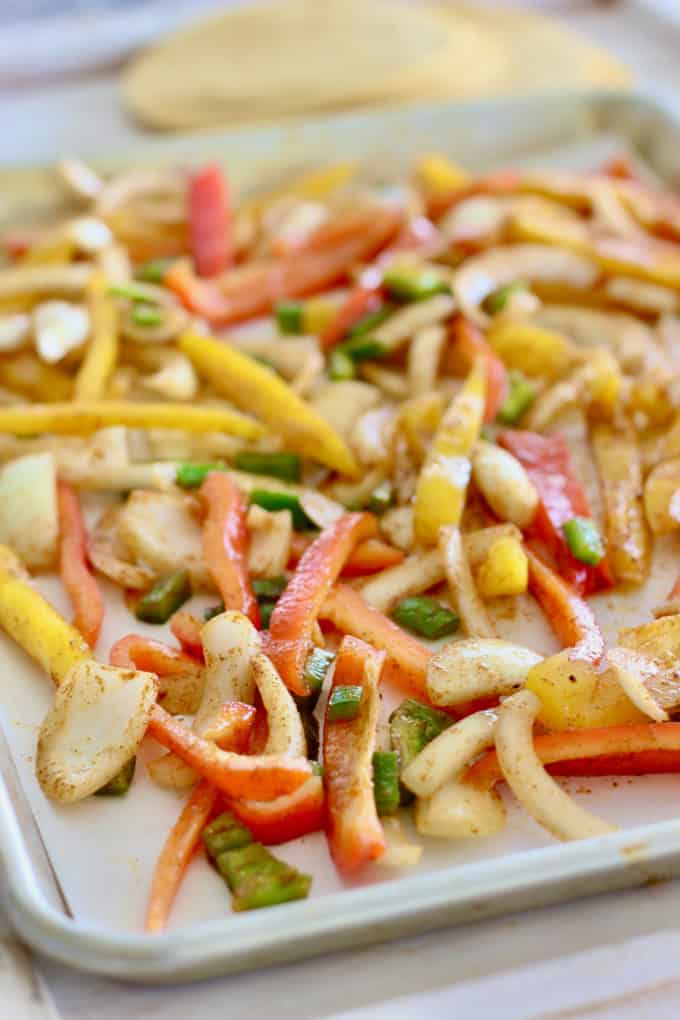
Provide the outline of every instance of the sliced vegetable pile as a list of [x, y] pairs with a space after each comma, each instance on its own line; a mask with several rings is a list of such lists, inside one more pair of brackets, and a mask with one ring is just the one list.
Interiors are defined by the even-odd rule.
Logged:
[[[135, 171], [105, 180], [73, 159], [58, 168], [76, 214], [50, 226], [5, 234], [0, 290], [0, 625], [53, 679], [56, 696], [39, 733], [35, 769], [45, 795], [65, 805], [95, 794], [121, 798], [147, 782], [187, 793], [184, 807], [158, 858], [148, 903], [146, 930], [163, 930], [186, 868], [202, 846], [239, 912], [305, 898], [313, 881], [268, 848], [324, 831], [333, 863], [346, 880], [378, 864], [413, 865], [422, 851], [399, 826], [408, 811], [422, 838], [483, 838], [505, 824], [500, 783], [558, 840], [599, 836], [613, 828], [572, 799], [552, 776], [680, 771], [680, 580], [656, 613], [606, 646], [590, 596], [646, 584], [657, 536], [680, 530], [680, 200], [627, 173], [501, 173], [473, 179], [440, 156], [422, 159], [411, 178], [388, 186], [357, 174], [315, 173], [275, 193], [241, 200], [217, 164], [188, 171]], [[533, 598], [563, 649], [548, 657], [498, 637], [497, 622]], [[107, 653], [100, 641], [106, 608], [101, 579], [116, 585], [131, 622]], [[37, 591], [31, 576], [58, 568], [74, 612], [68, 624]], [[149, 737], [165, 748], [143, 768], [135, 765], [140, 744]], [[397, 708], [382, 709], [382, 692], [402, 692]]]

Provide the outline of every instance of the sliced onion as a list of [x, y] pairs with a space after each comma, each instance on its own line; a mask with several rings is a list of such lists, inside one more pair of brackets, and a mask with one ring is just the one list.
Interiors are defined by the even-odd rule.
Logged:
[[494, 637], [494, 629], [475, 586], [459, 528], [449, 527], [441, 529], [440, 548], [444, 559], [446, 574], [451, 592], [462, 621], [469, 636], [485, 638]]
[[448, 728], [433, 740], [413, 759], [402, 773], [401, 778], [409, 790], [421, 798], [431, 796], [448, 780], [458, 778], [477, 755], [493, 745], [497, 713], [492, 709], [471, 714]]
[[442, 555], [439, 549], [435, 548], [430, 550], [415, 552], [401, 563], [372, 576], [360, 586], [364, 598], [373, 606], [383, 612], [387, 611], [403, 598], [420, 594], [443, 581], [445, 577], [445, 569]]
[[540, 709], [539, 699], [530, 691], [524, 690], [512, 696], [502, 703], [498, 712], [495, 742], [500, 767], [509, 786], [526, 811], [558, 839], [567, 840], [588, 838], [613, 832], [616, 828], [584, 809], [562, 790], [544, 768], [534, 749], [532, 734], [534, 721]]
[[415, 822], [418, 832], [424, 835], [441, 838], [454, 839], [491, 836], [501, 830], [505, 822], [505, 809], [499, 796], [493, 791], [482, 791], [458, 781], [450, 780], [442, 786], [430, 797], [417, 799], [415, 810]]
[[428, 668], [426, 686], [428, 696], [434, 704], [444, 706], [455, 706], [480, 698], [509, 695], [523, 685], [531, 669], [542, 660], [541, 656], [523, 646], [495, 638], [474, 638], [451, 643], [443, 648], [431, 658]]
[[90, 658], [74, 666], [57, 690], [53, 706], [47, 714], [40, 730], [36, 759], [36, 771], [39, 783], [47, 796], [62, 803], [72, 803], [87, 797], [106, 784], [135, 754], [144, 735], [156, 701], [157, 679], [152, 673], [119, 669], [101, 664]]
[[252, 657], [251, 664], [254, 681], [259, 692], [267, 715], [268, 727], [268, 736], [262, 754], [284, 754], [294, 756], [306, 757], [307, 752], [305, 735], [301, 719], [293, 697], [284, 684], [274, 666], [266, 655], [259, 653]]

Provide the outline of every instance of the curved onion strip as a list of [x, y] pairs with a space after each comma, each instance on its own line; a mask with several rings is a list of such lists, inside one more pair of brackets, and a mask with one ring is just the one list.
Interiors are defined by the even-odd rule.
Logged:
[[646, 683], [659, 680], [661, 671], [657, 663], [643, 654], [626, 648], [613, 648], [607, 654], [607, 660], [612, 669], [617, 680], [629, 698], [638, 709], [655, 722], [664, 722], [669, 720], [669, 714], [654, 697]]
[[587, 838], [606, 834], [615, 831], [613, 826], [584, 809], [562, 790], [551, 776], [547, 773], [535, 751], [532, 738], [533, 724], [540, 707], [540, 702], [532, 692], [524, 690], [510, 697], [499, 707], [495, 741], [498, 760], [508, 785], [527, 812], [557, 838], [564, 840]]
[[36, 758], [36, 773], [41, 787], [47, 796], [62, 803], [72, 803], [89, 796], [113, 778], [134, 755], [146, 731], [157, 697], [157, 680], [153, 673], [118, 669], [87, 659], [75, 665], [57, 689], [53, 705], [44, 719], [39, 735]]
[[436, 324], [421, 329], [415, 334], [410, 344], [407, 359], [407, 377], [410, 391], [413, 396], [418, 396], [429, 392], [436, 388], [437, 378], [441, 358], [447, 339], [447, 332], [444, 326], [440, 324]]
[[448, 728], [433, 740], [413, 759], [402, 773], [401, 779], [408, 789], [419, 797], [431, 796], [448, 780], [458, 778], [474, 758], [493, 744], [497, 713], [492, 709], [471, 714]]
[[445, 576], [444, 562], [440, 550], [436, 547], [430, 550], [415, 552], [401, 563], [375, 574], [359, 587], [366, 601], [382, 612], [386, 612], [402, 599], [409, 596], [421, 594], [444, 580]]
[[451, 527], [441, 529], [439, 546], [444, 559], [446, 574], [453, 598], [468, 635], [483, 638], [494, 637], [494, 630], [485, 608], [477, 591], [459, 529]]
[[499, 796], [493, 791], [483, 791], [455, 780], [451, 780], [442, 786], [430, 797], [418, 799], [415, 809], [415, 823], [418, 832], [424, 835], [441, 838], [454, 839], [491, 836], [501, 830], [505, 822], [505, 809]]
[[427, 695], [434, 704], [442, 706], [454, 706], [481, 698], [509, 695], [523, 685], [530, 670], [543, 658], [524, 646], [493, 638], [474, 638], [448, 644], [433, 656], [429, 663], [426, 684]]
[[305, 757], [307, 753], [305, 736], [300, 716], [292, 696], [284, 684], [275, 668], [266, 655], [260, 653], [253, 656], [251, 664], [254, 681], [259, 692], [267, 715], [268, 729], [267, 740], [262, 754], [284, 754]]
[[592, 287], [599, 274], [599, 270], [591, 260], [565, 249], [551, 246], [526, 244], [522, 245], [500, 246], [482, 254], [467, 259], [463, 266], [453, 276], [453, 292], [461, 311], [479, 325], [486, 326], [491, 321], [481, 307], [485, 298], [502, 286], [518, 280], [547, 282], [583, 290]]

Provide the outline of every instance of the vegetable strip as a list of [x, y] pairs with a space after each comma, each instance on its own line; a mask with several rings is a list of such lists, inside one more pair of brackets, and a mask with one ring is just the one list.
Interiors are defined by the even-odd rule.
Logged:
[[206, 511], [206, 515], [203, 527], [203, 549], [205, 558], [226, 608], [238, 610], [248, 617], [257, 628], [260, 624], [260, 609], [252, 587], [247, 564], [248, 534], [246, 521], [247, 511], [247, 501], [231, 478], [220, 472], [211, 472], [203, 483], [199, 494]]
[[77, 492], [73, 487], [60, 480], [57, 485], [60, 538], [59, 545], [60, 572], [75, 612], [74, 625], [92, 648], [96, 645], [104, 617], [104, 602], [100, 587], [89, 566], [87, 548], [87, 535]]

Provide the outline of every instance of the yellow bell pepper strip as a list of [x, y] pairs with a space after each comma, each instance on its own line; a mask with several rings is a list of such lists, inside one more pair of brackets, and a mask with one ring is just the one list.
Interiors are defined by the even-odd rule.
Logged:
[[323, 418], [291, 390], [282, 379], [263, 366], [225, 342], [187, 331], [179, 339], [179, 348], [189, 358], [200, 375], [209, 382], [216, 392], [260, 417], [282, 435], [288, 447], [304, 456], [310, 457], [342, 473], [352, 475], [358, 470], [355, 459], [344, 441]]
[[178, 429], [194, 433], [223, 432], [249, 439], [260, 438], [266, 431], [258, 422], [239, 413], [220, 408], [179, 403], [144, 403], [117, 401], [94, 401], [79, 403], [59, 403], [12, 406], [0, 408], [0, 432], [23, 436], [49, 432], [61, 434], [86, 435], [112, 425], [123, 425], [134, 428], [155, 428]]
[[217, 788], [203, 779], [192, 792], [165, 843], [156, 862], [145, 920], [145, 930], [150, 933], [158, 933], [165, 928], [175, 898], [185, 872], [201, 840], [201, 833], [212, 817], [218, 798]]
[[63, 680], [75, 664], [92, 656], [91, 649], [78, 630], [68, 624], [54, 608], [22, 577], [23, 569], [17, 558], [9, 548], [0, 545], [0, 625], [52, 678], [57, 685]]
[[281, 755], [245, 755], [223, 750], [211, 741], [199, 737], [178, 719], [171, 716], [157, 704], [153, 707], [147, 731], [149, 735], [178, 756], [196, 771], [230, 797], [270, 800], [293, 792], [312, 776], [311, 762], [304, 758]]
[[607, 425], [600, 425], [593, 430], [591, 438], [596, 464], [599, 472], [605, 508], [605, 521], [608, 556], [614, 575], [618, 581], [633, 584], [641, 584], [649, 571], [650, 549], [650, 539], [640, 495], [642, 488], [642, 473], [639, 447], [634, 431], [619, 431]]
[[[540, 734], [534, 736], [534, 748], [542, 763], [554, 774], [569, 776], [632, 775], [671, 773], [680, 772], [680, 723], [676, 722], [645, 723]], [[504, 778], [494, 750], [485, 753], [468, 770], [464, 777], [464, 781], [482, 789], [490, 789]]]
[[27, 352], [22, 352], [0, 360], [0, 384], [32, 400], [43, 402], [68, 401], [73, 394], [73, 380], [64, 370], [55, 365], [46, 364], [34, 355]]
[[460, 167], [443, 154], [436, 153], [427, 155], [421, 158], [416, 167], [416, 182], [428, 198], [448, 194], [457, 189], [461, 189], [467, 185], [469, 180], [468, 174]]
[[486, 367], [484, 358], [477, 357], [463, 387], [453, 399], [444, 415], [434, 438], [431, 449], [419, 476], [416, 489], [414, 513], [415, 534], [418, 541], [428, 546], [438, 542], [440, 528], [447, 525], [459, 526], [471, 471], [469, 456], [475, 442], [478, 438], [484, 417], [486, 397]]
[[74, 624], [92, 648], [96, 645], [104, 617], [104, 602], [101, 590], [88, 562], [88, 538], [77, 492], [70, 484], [59, 480], [57, 484], [57, 498], [59, 522], [59, 547], [60, 573], [75, 612]]
[[255, 627], [260, 628], [260, 607], [254, 593], [247, 562], [248, 542], [248, 532], [246, 520], [248, 504], [237, 485], [224, 473], [210, 472], [201, 486], [199, 495], [205, 511], [202, 540], [205, 559], [226, 608], [236, 610], [248, 617]]
[[545, 564], [533, 550], [525, 545], [525, 550], [529, 563], [529, 590], [541, 606], [553, 630], [565, 648], [571, 649], [570, 657], [593, 663], [599, 662], [604, 654], [605, 646], [602, 634], [595, 618], [589, 606], [565, 581]]
[[105, 397], [109, 380], [116, 365], [119, 350], [117, 306], [108, 291], [108, 282], [103, 273], [97, 271], [92, 277], [87, 287], [88, 306], [91, 324], [90, 335], [83, 360], [75, 380], [74, 400], [81, 402], [95, 401]]
[[508, 377], [504, 363], [493, 350], [479, 328], [463, 316], [459, 315], [454, 318], [452, 325], [452, 337], [460, 355], [465, 360], [468, 371], [473, 365], [476, 357], [480, 356], [484, 358], [486, 373], [486, 397], [485, 422], [489, 423], [494, 421], [506, 397], [508, 390]]
[[489, 343], [492, 349], [508, 369], [519, 371], [530, 376], [546, 376], [551, 379], [557, 379], [562, 377], [574, 359], [574, 347], [562, 333], [525, 322], [500, 319], [490, 324], [487, 335]]
[[425, 700], [429, 700], [426, 689], [427, 670], [432, 651], [367, 602], [359, 591], [345, 584], [338, 584], [330, 591], [319, 613], [320, 619], [329, 621], [339, 632], [352, 635], [385, 652], [387, 656], [383, 673], [384, 680]]
[[[340, 645], [333, 675], [333, 684], [326, 712], [323, 741], [324, 783], [326, 794], [326, 832], [331, 856], [338, 871], [344, 875], [353, 874], [369, 862], [381, 856], [385, 849], [384, 832], [376, 810], [372, 776], [372, 758], [375, 748], [379, 703], [378, 683], [385, 655], [354, 637], [345, 637]], [[356, 687], [361, 696], [358, 712], [353, 719], [335, 721], [330, 708], [333, 692], [347, 686]]]
[[296, 695], [305, 696], [311, 692], [304, 675], [306, 660], [312, 646], [311, 636], [320, 608], [355, 546], [362, 540], [373, 536], [378, 531], [375, 516], [366, 513], [344, 514], [332, 525], [326, 528], [303, 554], [296, 570], [277, 602], [270, 619], [269, 629], [272, 643], [268, 653], [287, 687]]

